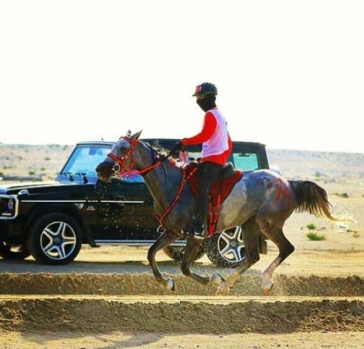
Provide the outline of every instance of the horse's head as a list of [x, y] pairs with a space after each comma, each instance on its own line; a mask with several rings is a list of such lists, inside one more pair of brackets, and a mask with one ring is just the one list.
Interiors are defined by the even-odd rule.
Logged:
[[130, 130], [125, 137], [121, 137], [113, 146], [110, 152], [104, 160], [96, 167], [96, 171], [99, 179], [104, 183], [109, 182], [110, 178], [118, 175], [131, 169], [133, 165], [133, 158], [132, 154], [137, 144], [141, 131], [130, 136]]

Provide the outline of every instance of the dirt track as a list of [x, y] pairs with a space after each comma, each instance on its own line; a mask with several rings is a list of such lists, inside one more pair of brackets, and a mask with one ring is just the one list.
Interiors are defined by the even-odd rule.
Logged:
[[[140, 331], [144, 332], [185, 333], [286, 333], [316, 331], [361, 331], [364, 327], [364, 301], [361, 296], [364, 292], [364, 279], [358, 277], [340, 278], [323, 278], [311, 277], [307, 278], [281, 277], [276, 281], [280, 286], [279, 296], [268, 297], [252, 296], [256, 291], [253, 286], [251, 293], [241, 281], [236, 287], [232, 296], [220, 297], [209, 295], [213, 290], [211, 286], [206, 292], [198, 287], [194, 290], [193, 282], [182, 282], [182, 278], [176, 278], [180, 285], [180, 292], [174, 295], [159, 288], [149, 275], [103, 275], [96, 277], [89, 275], [80, 276], [62, 275], [55, 277], [49, 275], [25, 276], [21, 275], [15, 279], [12, 275], [1, 279], [1, 285], [11, 284], [20, 286], [20, 296], [8, 295], [0, 296], [2, 330], [21, 331], [52, 331], [55, 327], [59, 331], [82, 331], [90, 333], [102, 333], [106, 331]], [[256, 285], [258, 277], [249, 277], [245, 282]], [[58, 290], [56, 295], [49, 295], [49, 289]], [[37, 294], [35, 296], [32, 291], [37, 284]], [[301, 296], [289, 296], [301, 292]], [[27, 292], [23, 291], [27, 284]], [[114, 297], [109, 294], [119, 294]]]
[[[35, 272], [0, 273], [0, 324], [5, 348], [120, 348], [124, 347], [147, 348], [277, 348], [281, 346], [295, 348], [362, 348], [364, 337], [364, 269], [360, 269], [364, 260], [364, 252], [340, 252], [342, 263], [331, 269], [332, 275], [308, 275], [305, 271], [292, 276], [296, 267], [287, 263], [277, 275], [271, 297], [263, 297], [260, 289], [261, 271], [273, 256], [264, 256], [261, 265], [240, 279], [227, 297], [215, 296], [216, 286], [203, 287], [179, 274], [177, 265], [163, 258], [159, 259], [163, 269], [171, 269], [171, 276], [176, 280], [177, 286], [175, 293], [162, 289], [145, 269], [150, 267], [140, 261], [144, 258], [145, 249], [134, 249], [136, 255], [113, 255], [118, 249], [109, 248], [107, 254], [97, 251], [95, 263], [84, 263], [82, 258], [88, 259], [93, 250], [85, 250], [80, 257], [80, 261], [69, 266], [69, 273], [36, 272], [41, 267], [31, 261], [21, 262], [17, 267], [26, 266]], [[298, 251], [293, 261], [313, 271], [315, 264], [319, 273], [321, 259], [326, 260], [330, 252]], [[196, 271], [207, 273], [214, 270], [205, 258], [196, 264]], [[135, 259], [125, 265], [132, 265], [143, 272], [128, 273], [121, 259], [120, 264], [114, 262], [123, 258]], [[348, 265], [353, 257], [360, 268], [348, 275]], [[97, 272], [85, 272], [84, 268], [93, 269]], [[316, 254], [316, 261], [306, 257]], [[6, 268], [8, 262], [1, 262], [1, 267]], [[226, 275], [230, 270], [218, 270]], [[324, 267], [321, 273], [328, 274]]]

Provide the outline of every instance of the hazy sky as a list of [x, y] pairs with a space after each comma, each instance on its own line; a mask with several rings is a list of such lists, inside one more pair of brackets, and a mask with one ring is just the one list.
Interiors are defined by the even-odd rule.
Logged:
[[146, 0], [28, 1], [0, 0], [0, 142], [31, 144], [73, 144], [81, 140], [116, 140], [129, 129], [136, 132], [143, 128], [143, 137], [174, 137], [181, 138], [193, 135], [201, 130], [203, 114], [191, 96], [197, 84], [206, 81], [216, 83], [218, 90], [218, 106], [226, 116], [233, 139], [262, 142], [271, 148], [352, 152], [364, 152], [364, 1], [310, 0], [299, 1], [245, 0]]

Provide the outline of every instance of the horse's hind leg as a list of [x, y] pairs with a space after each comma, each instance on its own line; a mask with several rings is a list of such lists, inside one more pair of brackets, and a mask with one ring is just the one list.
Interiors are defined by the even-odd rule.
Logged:
[[165, 247], [169, 245], [178, 238], [178, 236], [166, 230], [155, 242], [148, 250], [147, 258], [150, 264], [153, 273], [156, 280], [160, 283], [166, 288], [173, 291], [175, 290], [175, 282], [172, 278], [165, 279], [161, 273], [156, 262], [156, 253]]
[[207, 276], [202, 276], [196, 273], [191, 271], [190, 266], [194, 261], [197, 254], [202, 245], [204, 240], [200, 239], [196, 239], [192, 237], [186, 237], [186, 246], [184, 254], [181, 265], [181, 270], [184, 275], [193, 279], [201, 284], [206, 285], [212, 282], [217, 283], [221, 283], [222, 279], [221, 275], [215, 274], [211, 277]]
[[216, 295], [227, 295], [230, 289], [241, 275], [253, 265], [260, 260], [259, 253], [259, 240], [260, 230], [255, 220], [255, 217], [251, 217], [243, 226], [244, 236], [245, 254], [245, 258], [242, 263], [240, 267], [239, 267], [227, 277], [225, 281], [221, 284], [217, 290]]
[[260, 221], [260, 226], [265, 235], [274, 243], [275, 243], [279, 250], [279, 254], [278, 255], [264, 272], [262, 280], [262, 287], [264, 295], [269, 295], [273, 285], [272, 277], [275, 270], [288, 256], [294, 252], [294, 247], [288, 240], [284, 235], [283, 231], [281, 226], [276, 226], [271, 223], [273, 220], [264, 219]]

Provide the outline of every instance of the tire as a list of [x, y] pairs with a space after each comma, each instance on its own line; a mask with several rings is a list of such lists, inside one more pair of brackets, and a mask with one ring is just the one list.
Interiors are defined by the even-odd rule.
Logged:
[[42, 264], [53, 265], [65, 265], [73, 261], [80, 251], [82, 240], [82, 232], [76, 220], [70, 216], [60, 213], [53, 214], [49, 214], [39, 218], [32, 226], [27, 237], [27, 245], [30, 252], [36, 261]]
[[[173, 246], [168, 246], [163, 249], [163, 250], [167, 256], [177, 262], [181, 262], [182, 261], [185, 249], [185, 247]], [[199, 250], [195, 259], [195, 261], [201, 258], [205, 255], [205, 252], [204, 245], [202, 245]]]
[[245, 247], [243, 239], [243, 231], [241, 227], [237, 225], [237, 227], [223, 231], [221, 233], [213, 235], [205, 240], [205, 247], [206, 253], [211, 262], [215, 265], [219, 267], [223, 267], [236, 268], [241, 265], [245, 257]]
[[23, 260], [31, 255], [28, 249], [25, 245], [13, 245], [6, 243], [8, 242], [1, 241], [0, 244], [0, 256], [4, 258], [2, 259], [9, 260]]

